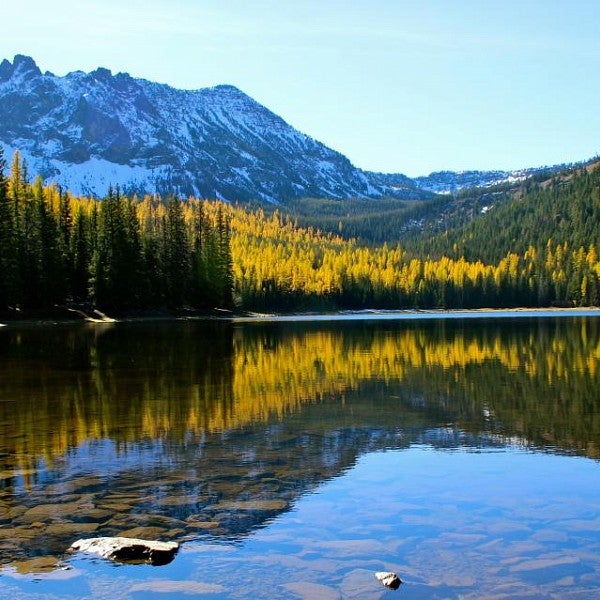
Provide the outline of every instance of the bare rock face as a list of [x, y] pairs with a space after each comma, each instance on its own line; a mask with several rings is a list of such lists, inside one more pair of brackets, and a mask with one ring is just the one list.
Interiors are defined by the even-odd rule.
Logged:
[[133, 564], [151, 564], [156, 566], [168, 564], [172, 561], [179, 548], [178, 544], [174, 542], [163, 542], [121, 537], [97, 537], [99, 538], [79, 539], [70, 546], [69, 551], [95, 554], [103, 558], [119, 562]]
[[376, 572], [375, 575], [376, 579], [382, 583], [386, 587], [390, 589], [394, 590], [398, 589], [402, 582], [396, 574], [392, 572]]

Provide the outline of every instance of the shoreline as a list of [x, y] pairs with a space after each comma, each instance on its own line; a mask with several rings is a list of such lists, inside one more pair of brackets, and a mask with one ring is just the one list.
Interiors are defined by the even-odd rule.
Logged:
[[344, 310], [328, 313], [307, 312], [303, 313], [254, 313], [250, 315], [230, 318], [236, 322], [263, 322], [276, 321], [280, 322], [325, 321], [378, 320], [424, 320], [502, 318], [528, 318], [582, 316], [600, 317], [600, 307], [546, 308], [534, 308], [518, 307], [518, 308], [496, 309], [487, 308], [469, 309], [406, 309], [390, 310], [378, 309]]
[[[79, 310], [67, 309], [59, 314], [29, 315], [25, 314], [13, 317], [0, 316], [0, 327], [79, 325], [108, 325], [125, 323], [200, 321], [227, 321], [235, 323], [286, 322], [311, 322], [374, 320], [423, 320], [495, 318], [528, 318], [582, 316], [600, 317], [600, 307], [578, 307], [562, 308], [558, 307], [538, 308], [517, 307], [501, 309], [496, 308], [458, 309], [370, 309], [326, 311], [276, 312], [231, 311], [222, 309], [215, 309], [208, 311], [150, 311], [146, 313], [128, 314], [113, 317], [95, 310], [88, 313]], [[66, 313], [77, 313], [78, 317]]]

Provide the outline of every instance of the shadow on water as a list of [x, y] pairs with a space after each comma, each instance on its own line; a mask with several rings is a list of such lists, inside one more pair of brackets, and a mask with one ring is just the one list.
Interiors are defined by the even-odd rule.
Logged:
[[35, 557], [55, 557], [47, 563], [51, 569], [74, 539], [87, 536], [116, 535], [182, 541], [194, 539], [238, 541], [291, 507], [300, 496], [351, 468], [360, 456], [376, 450], [424, 444], [440, 449], [499, 448], [516, 444], [545, 451], [600, 458], [600, 413], [597, 393], [600, 362], [600, 327], [595, 318], [495, 321], [232, 324], [217, 322], [121, 324], [71, 327], [7, 329], [0, 331], [0, 562], [17, 564]]

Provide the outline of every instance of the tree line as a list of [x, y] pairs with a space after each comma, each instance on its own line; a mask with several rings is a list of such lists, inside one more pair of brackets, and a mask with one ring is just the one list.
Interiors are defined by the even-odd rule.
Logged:
[[397, 244], [367, 245], [310, 227], [300, 227], [295, 220], [276, 211], [270, 214], [219, 202], [151, 196], [127, 198], [114, 188], [101, 200], [73, 197], [55, 185], [44, 186], [39, 177], [29, 184], [23, 161], [16, 153], [8, 176], [0, 176], [0, 309], [46, 309], [57, 304], [84, 304], [115, 312], [157, 308], [236, 308], [246, 310], [304, 310], [352, 308], [490, 308], [600, 305], [600, 263], [598, 255], [600, 207], [600, 170], [587, 170], [543, 188], [536, 183], [513, 203], [497, 206], [467, 228], [431, 239], [428, 248], [408, 250]]
[[220, 204], [195, 200], [185, 201], [172, 197], [163, 200], [159, 197], [125, 198], [117, 188], [111, 189], [102, 201], [74, 197], [56, 185], [44, 186], [40, 177], [28, 184], [25, 164], [16, 152], [8, 176], [3, 176], [5, 161], [0, 152], [0, 310], [45, 309], [61, 304], [86, 305], [114, 311], [169, 307], [232, 307], [232, 267], [229, 217]]
[[399, 245], [366, 246], [315, 230], [298, 228], [291, 219], [277, 212], [267, 217], [260, 211], [252, 212], [232, 209], [232, 252], [234, 264], [235, 295], [242, 306], [255, 309], [336, 308], [380, 308], [384, 309], [433, 308], [447, 309], [488, 307], [492, 308], [600, 305], [600, 264], [595, 244], [572, 249], [566, 242], [560, 244], [549, 238], [541, 250], [529, 245], [522, 253], [508, 252], [496, 263], [486, 263], [479, 259], [467, 260], [462, 256], [421, 257], [407, 251]]

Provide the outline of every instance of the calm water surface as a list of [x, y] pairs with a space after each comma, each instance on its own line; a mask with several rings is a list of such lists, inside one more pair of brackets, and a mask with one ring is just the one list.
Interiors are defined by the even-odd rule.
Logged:
[[[584, 599], [600, 597], [600, 318], [591, 316], [557, 318], [526, 315], [519, 318], [375, 319], [304, 322], [184, 322], [5, 328], [0, 329], [0, 598], [100, 598], [145, 600], [175, 598], [529, 598]], [[105, 534], [178, 541], [182, 548], [172, 563], [164, 566], [120, 565], [64, 552], [74, 540]], [[405, 583], [395, 592], [375, 581], [375, 571], [395, 570]]]

